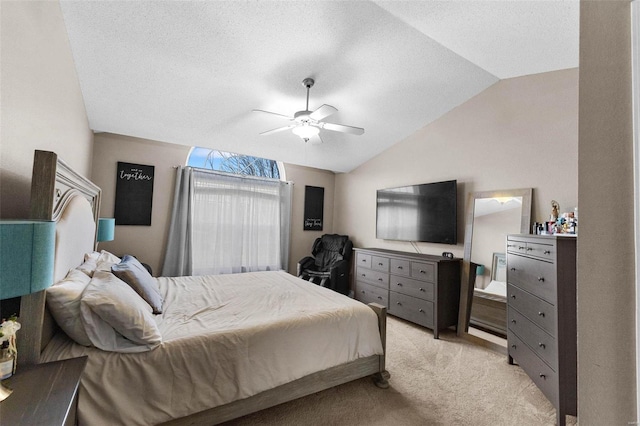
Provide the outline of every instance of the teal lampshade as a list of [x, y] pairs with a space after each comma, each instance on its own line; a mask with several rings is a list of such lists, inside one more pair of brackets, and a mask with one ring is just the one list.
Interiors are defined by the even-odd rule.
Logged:
[[6, 299], [25, 295], [43, 290], [50, 286], [53, 282], [55, 243], [55, 222], [35, 221], [3, 220], [0, 224], [0, 299]]
[[97, 241], [99, 242], [106, 241], [110, 241], [114, 240], [115, 218], [99, 218], [98, 222]]
[[476, 274], [477, 276], [481, 276], [484, 275], [485, 271], [485, 266], [481, 264], [478, 264], [476, 267]]

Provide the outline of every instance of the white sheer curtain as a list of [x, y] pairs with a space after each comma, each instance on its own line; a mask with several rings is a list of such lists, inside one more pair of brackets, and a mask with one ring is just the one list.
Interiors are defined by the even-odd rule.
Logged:
[[[273, 179], [244, 177], [197, 169], [191, 169], [191, 185], [185, 185], [182, 177], [182, 191], [190, 191], [186, 221], [175, 217], [172, 220], [172, 229], [190, 234], [185, 240], [190, 252], [190, 267], [175, 271], [163, 270], [163, 275], [198, 275], [288, 269], [292, 184]], [[166, 258], [185, 258], [169, 253], [175, 249], [180, 249], [180, 243], [174, 247], [168, 246]], [[181, 223], [190, 222], [190, 226], [173, 226], [174, 221]], [[174, 205], [174, 213], [181, 210]], [[180, 196], [173, 199], [180, 201]]]

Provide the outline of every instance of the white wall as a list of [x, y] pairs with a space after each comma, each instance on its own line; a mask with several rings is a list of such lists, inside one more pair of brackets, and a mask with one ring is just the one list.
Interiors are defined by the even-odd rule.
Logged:
[[580, 12], [580, 91], [579, 166], [580, 234], [578, 239], [578, 418], [583, 425], [626, 425], [637, 421], [635, 373], [635, 289], [633, 217], [634, 213], [633, 170], [633, 140], [632, 113], [630, 5], [628, 1], [582, 1]]
[[1, 1], [0, 6], [1, 23], [0, 28], [0, 97], [0, 218], [28, 218], [33, 157], [35, 149], [54, 151], [72, 167], [87, 177], [90, 173], [93, 134], [89, 128], [85, 109], [61, 12], [59, 3], [46, 1]]
[[379, 240], [375, 238], [376, 202], [376, 190], [381, 188], [454, 179], [458, 180], [458, 245], [418, 243], [419, 251], [438, 255], [445, 251], [451, 251], [461, 258], [463, 254], [464, 223], [467, 196], [469, 192], [533, 187], [533, 210], [532, 221], [542, 221], [548, 218], [551, 210], [550, 200], [558, 200], [563, 211], [572, 210], [577, 205], [578, 93], [578, 69], [571, 69], [510, 79], [501, 81], [412, 135], [350, 173], [336, 176], [336, 209], [333, 228], [339, 233], [350, 233], [357, 247], [379, 247], [408, 251], [414, 251], [410, 243]]

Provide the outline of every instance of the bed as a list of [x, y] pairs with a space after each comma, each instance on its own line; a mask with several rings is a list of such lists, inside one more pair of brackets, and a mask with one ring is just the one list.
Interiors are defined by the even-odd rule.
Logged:
[[491, 280], [485, 289], [474, 288], [472, 306], [470, 320], [470, 324], [476, 327], [490, 332], [497, 335], [506, 337], [507, 318], [506, 307], [506, 261], [504, 253], [494, 253], [492, 261]]
[[[82, 313], [82, 322], [94, 345], [84, 346], [59, 329], [48, 311], [53, 306], [43, 293], [25, 297], [21, 304], [23, 327], [19, 341], [19, 365], [88, 355], [88, 362], [80, 384], [78, 415], [80, 424], [174, 424], [216, 424], [363, 377], [372, 376], [376, 385], [387, 388], [389, 375], [385, 368], [386, 308], [375, 304], [367, 305], [280, 271], [201, 277], [153, 278], [163, 302], [161, 313], [153, 315], [154, 322], [139, 328], [137, 318], [148, 317], [141, 307], [134, 322], [122, 329], [110, 323], [116, 334], [104, 332]], [[104, 302], [102, 293], [124, 294], [127, 286], [108, 270], [110, 266], [122, 264], [102, 252], [94, 252], [97, 214], [100, 202], [100, 189], [72, 170], [52, 152], [36, 151], [32, 187], [32, 218], [56, 220], [55, 292], [79, 275], [87, 256], [96, 256], [97, 264], [82, 293], [82, 308], [89, 307], [97, 320], [129, 317], [124, 308]]]

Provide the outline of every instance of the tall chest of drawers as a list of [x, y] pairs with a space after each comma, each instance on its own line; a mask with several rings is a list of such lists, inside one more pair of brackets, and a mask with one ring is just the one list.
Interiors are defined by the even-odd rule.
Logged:
[[440, 331], [452, 325], [457, 325], [460, 289], [460, 268], [461, 260], [430, 255], [373, 248], [357, 248], [355, 266], [355, 298], [365, 303], [375, 302], [387, 307], [387, 313], [405, 319], [433, 330], [434, 338], [438, 338]]
[[507, 248], [508, 359], [510, 364], [518, 363], [556, 408], [558, 425], [566, 425], [566, 415], [577, 415], [577, 345], [576, 322], [576, 236], [508, 235]]

